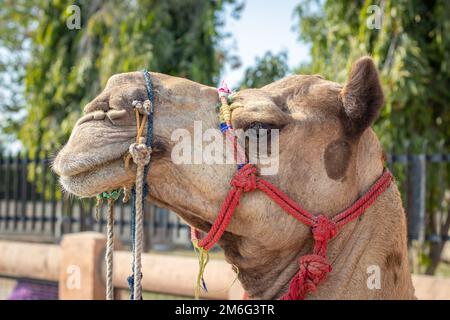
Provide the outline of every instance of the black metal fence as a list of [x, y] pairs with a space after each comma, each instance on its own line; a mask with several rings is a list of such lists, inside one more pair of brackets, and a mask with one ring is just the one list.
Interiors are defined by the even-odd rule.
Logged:
[[436, 243], [443, 243], [449, 240], [448, 234], [450, 223], [450, 189], [449, 185], [450, 177], [449, 173], [450, 161], [450, 154], [416, 154], [412, 155], [405, 154], [401, 155], [387, 155], [387, 163], [396, 178], [402, 197], [408, 220], [408, 239], [422, 242], [426, 240]]
[[[95, 221], [95, 199], [77, 199], [61, 192], [56, 175], [50, 169], [51, 160], [47, 155], [30, 160], [28, 154], [0, 156], [0, 238], [31, 241], [48, 242], [58, 242], [63, 234], [72, 232], [89, 231], [106, 232], [106, 207], [100, 207], [100, 221]], [[174, 247], [188, 247], [190, 243], [190, 233], [187, 226], [174, 214], [164, 209], [153, 206], [147, 206], [144, 213], [145, 243], [147, 248], [158, 248], [162, 250]], [[121, 197], [115, 207], [116, 225], [115, 230], [124, 245], [130, 245], [130, 206], [123, 203]]]
[[[45, 242], [58, 242], [64, 233], [92, 230], [103, 232], [106, 226], [105, 214], [101, 214], [100, 222], [95, 221], [95, 199], [81, 200], [62, 194], [58, 185], [57, 178], [50, 170], [50, 160], [47, 155], [30, 160], [27, 154], [0, 156], [0, 237]], [[445, 233], [446, 223], [450, 223], [449, 213], [449, 178], [450, 154], [412, 155], [388, 155], [387, 164], [397, 178], [408, 217], [408, 233], [411, 240], [427, 240], [439, 242], [448, 241], [448, 227]], [[189, 232], [186, 225], [170, 211], [153, 206], [148, 206], [145, 212], [146, 246], [189, 246]], [[130, 243], [129, 225], [130, 207], [119, 200], [116, 204], [116, 231], [125, 245]], [[433, 216], [441, 214], [441, 219], [448, 219], [440, 224], [445, 228], [436, 227]]]

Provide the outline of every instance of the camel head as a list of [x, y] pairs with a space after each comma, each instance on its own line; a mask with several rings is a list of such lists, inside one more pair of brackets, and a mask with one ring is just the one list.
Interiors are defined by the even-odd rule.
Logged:
[[[264, 178], [281, 189], [310, 212], [332, 216], [352, 204], [381, 174], [383, 167], [383, 156], [378, 140], [370, 127], [383, 103], [383, 95], [376, 68], [370, 58], [365, 57], [354, 62], [345, 85], [332, 82], [315, 75], [293, 75], [258, 89], [245, 89], [234, 94], [232, 103], [237, 105], [232, 114], [232, 126], [237, 129], [278, 129], [278, 171]], [[200, 121], [203, 131], [220, 126], [216, 106], [219, 100], [216, 89], [184, 79], [152, 72], [155, 97], [154, 132], [154, 148], [148, 177], [149, 191], [148, 199], [160, 206], [171, 209], [189, 224], [205, 231], [209, 229], [229, 188], [229, 182], [236, 169], [236, 164], [174, 163], [171, 155], [179, 140], [174, 138], [173, 133], [180, 128], [194, 134], [194, 121]], [[148, 100], [144, 79], [140, 71], [112, 76], [101, 93], [84, 107], [84, 114], [75, 125], [69, 140], [56, 157], [53, 167], [64, 189], [79, 197], [91, 197], [103, 191], [131, 185], [135, 179], [125, 171], [123, 158], [136, 137], [135, 118], [132, 105], [133, 100]], [[239, 207], [219, 244], [224, 248], [227, 259], [239, 267], [241, 281], [252, 297], [275, 298], [285, 288], [296, 267], [293, 263], [298, 255], [309, 251], [312, 241], [309, 229], [288, 215], [262, 193], [254, 192], [243, 196]], [[199, 146], [205, 148], [208, 142], [202, 140]], [[193, 144], [193, 153], [197, 152]]]

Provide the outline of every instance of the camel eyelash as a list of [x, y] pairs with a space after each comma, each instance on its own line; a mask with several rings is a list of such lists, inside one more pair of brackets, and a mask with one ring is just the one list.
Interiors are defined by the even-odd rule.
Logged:
[[271, 123], [257, 122], [251, 122], [251, 123], [247, 125], [244, 128], [243, 127], [244, 131], [251, 130], [255, 130], [259, 132], [259, 130], [264, 129], [270, 134], [270, 130], [275, 129], [281, 129], [280, 127]]

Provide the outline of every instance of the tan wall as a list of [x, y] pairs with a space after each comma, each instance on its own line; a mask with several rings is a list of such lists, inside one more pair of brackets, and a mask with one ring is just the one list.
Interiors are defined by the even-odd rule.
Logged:
[[61, 251], [59, 246], [55, 245], [6, 241], [0, 241], [0, 275], [15, 277], [26, 277], [36, 279], [55, 281], [59, 281], [59, 270], [61, 258]]

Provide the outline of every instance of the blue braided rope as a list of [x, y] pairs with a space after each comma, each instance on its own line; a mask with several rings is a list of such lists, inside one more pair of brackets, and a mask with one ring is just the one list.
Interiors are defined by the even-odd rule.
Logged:
[[[147, 147], [153, 147], [153, 120], [154, 106], [154, 102], [153, 85], [150, 74], [147, 70], [143, 70], [143, 73], [146, 85], [147, 92], [149, 100], [151, 105], [147, 121], [147, 126], [146, 143]], [[146, 180], [144, 182], [143, 201], [148, 194], [148, 185]], [[144, 177], [147, 177], [148, 172], [150, 163], [144, 167]]]
[[[132, 268], [132, 274], [127, 279], [128, 284], [130, 291], [130, 299], [134, 301], [134, 277], [135, 271], [134, 258], [134, 253], [136, 234], [136, 225], [135, 221], [136, 217], [136, 209], [135, 205], [136, 197], [136, 191], [134, 185], [131, 191], [132, 210], [131, 211], [131, 235], [132, 257], [133, 261]], [[146, 143], [147, 147], [153, 147], [153, 124], [154, 102], [153, 86], [149, 72], [146, 70], [142, 70], [145, 81], [148, 97], [151, 105], [147, 120], [147, 124]], [[148, 184], [146, 179], [149, 169], [150, 163], [144, 167], [144, 179], [143, 188], [142, 207], [145, 208], [145, 199], [148, 194], [149, 189]]]

